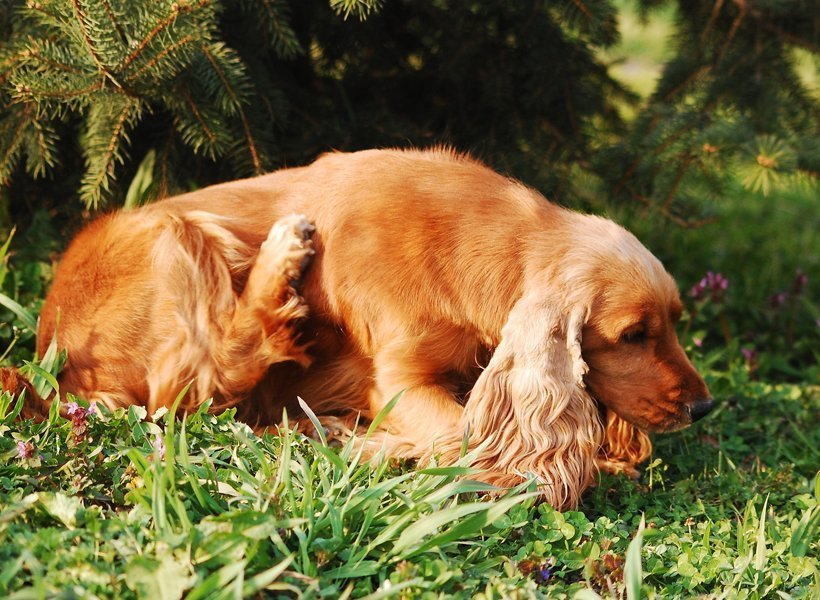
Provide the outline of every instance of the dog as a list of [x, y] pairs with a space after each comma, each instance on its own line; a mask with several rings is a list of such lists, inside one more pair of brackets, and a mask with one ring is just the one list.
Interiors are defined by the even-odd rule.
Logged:
[[260, 429], [280, 422], [283, 409], [295, 415], [299, 396], [328, 423], [350, 423], [351, 417], [373, 418], [400, 392], [401, 398], [378, 429], [375, 440], [391, 455], [452, 464], [463, 451], [482, 447], [475, 464], [489, 483], [509, 487], [534, 473], [545, 500], [559, 508], [575, 506], [600, 469], [631, 473], [652, 451], [647, 432], [675, 431], [706, 415], [714, 404], [706, 385], [687, 358], [674, 332], [683, 308], [676, 285], [660, 263], [632, 234], [609, 220], [560, 208], [529, 187], [495, 172], [467, 155], [440, 148], [424, 150], [377, 150], [323, 155], [311, 165], [205, 188], [128, 212], [120, 211], [98, 219], [79, 234], [66, 251], [41, 312], [37, 343], [42, 354], [54, 335], [69, 357], [59, 378], [60, 390], [113, 407], [140, 404], [152, 411], [171, 404], [189, 381], [194, 380], [182, 404], [189, 411], [211, 397], [214, 411], [236, 406], [239, 417]]

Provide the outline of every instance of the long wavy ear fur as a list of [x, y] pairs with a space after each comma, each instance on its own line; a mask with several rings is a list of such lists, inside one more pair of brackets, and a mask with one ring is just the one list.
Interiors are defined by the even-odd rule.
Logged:
[[601, 470], [615, 474], [623, 472], [632, 477], [638, 477], [639, 475], [636, 465], [648, 459], [652, 451], [651, 441], [647, 434], [624, 420], [613, 412], [607, 409], [606, 413], [605, 436], [598, 459], [598, 465]]
[[576, 506], [581, 494], [597, 474], [595, 458], [605, 435], [596, 404], [586, 390], [582, 379], [588, 368], [581, 356], [580, 335], [587, 313], [586, 307], [561, 307], [545, 303], [540, 294], [529, 294], [515, 305], [502, 332], [502, 339], [487, 367], [477, 381], [470, 395], [464, 415], [469, 431], [469, 448], [486, 445], [475, 465], [488, 470], [486, 480], [507, 486], [531, 472], [538, 476], [545, 499], [556, 507]]

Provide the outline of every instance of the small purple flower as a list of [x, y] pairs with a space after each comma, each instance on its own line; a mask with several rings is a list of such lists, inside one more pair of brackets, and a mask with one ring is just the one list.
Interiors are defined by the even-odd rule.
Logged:
[[753, 348], [749, 348], [745, 347], [741, 349], [741, 353], [745, 359], [748, 363], [752, 363], [757, 357], [757, 351]]
[[770, 297], [769, 301], [769, 305], [771, 308], [776, 310], [784, 306], [788, 298], [788, 294], [782, 291], [774, 294]]
[[158, 451], [160, 460], [164, 460], [165, 458], [166, 447], [160, 434], [157, 432], [153, 441], [152, 446]]
[[74, 423], [85, 422], [86, 418], [90, 415], [99, 413], [96, 404], [96, 400], [89, 405], [87, 409], [82, 407], [76, 402], [69, 402], [67, 406], [66, 412], [71, 418]]
[[703, 344], [703, 340], [700, 338], [692, 338], [692, 341], [695, 346], [700, 348]]
[[696, 300], [702, 300], [707, 298], [707, 293], [712, 302], [719, 303], [724, 299], [725, 292], [728, 288], [729, 281], [720, 273], [716, 273], [709, 271], [703, 279], [691, 288], [690, 295]]
[[805, 289], [808, 283], [808, 277], [802, 269], [798, 268], [795, 273], [795, 277], [792, 283], [791, 293], [795, 296], [800, 295]]
[[79, 444], [85, 439], [88, 428], [87, 416], [97, 413], [96, 403], [92, 403], [88, 409], [82, 407], [76, 402], [69, 402], [67, 406], [66, 412], [71, 419], [72, 425], [72, 431], [74, 436], [73, 440], [74, 444]]
[[545, 565], [542, 565], [539, 571], [539, 574], [542, 582], [545, 582], [549, 580], [551, 576], [551, 572], [550, 568]]
[[32, 457], [34, 449], [34, 445], [30, 442], [18, 441], [17, 446], [18, 453], [18, 457], [23, 460], [27, 459]]

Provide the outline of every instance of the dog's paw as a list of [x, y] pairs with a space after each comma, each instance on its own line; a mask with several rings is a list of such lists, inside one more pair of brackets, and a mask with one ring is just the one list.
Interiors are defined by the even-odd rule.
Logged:
[[267, 238], [260, 248], [260, 258], [272, 265], [280, 264], [279, 270], [290, 283], [298, 282], [314, 254], [312, 235], [316, 228], [304, 215], [290, 215], [277, 221], [272, 227]]
[[322, 431], [322, 435], [317, 432], [314, 423], [306, 417], [301, 417], [294, 420], [294, 428], [316, 441], [320, 441], [323, 435], [327, 443], [331, 447], [341, 447], [356, 435], [355, 424], [350, 424], [350, 420], [333, 416], [321, 416], [320, 421]]
[[639, 479], [640, 473], [634, 464], [622, 461], [610, 460], [600, 457], [595, 461], [600, 472], [608, 473], [614, 475], [622, 474], [634, 480]]
[[290, 215], [275, 222], [261, 247], [248, 281], [248, 287], [251, 293], [257, 296], [282, 299], [295, 295], [294, 289], [299, 283], [315, 252], [313, 246], [312, 235], [315, 228], [304, 215]]

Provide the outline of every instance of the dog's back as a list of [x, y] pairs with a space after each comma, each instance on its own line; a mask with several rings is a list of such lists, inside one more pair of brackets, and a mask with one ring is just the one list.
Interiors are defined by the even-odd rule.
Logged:
[[[310, 371], [282, 365], [274, 369], [254, 395], [265, 396], [279, 392], [290, 401], [298, 394], [313, 395], [314, 405], [366, 407], [374, 356], [391, 344], [402, 346], [408, 340], [434, 339], [428, 358], [436, 370], [470, 373], [483, 349], [496, 344], [509, 309], [518, 297], [527, 250], [524, 243], [535, 222], [563, 213], [530, 190], [467, 158], [445, 150], [419, 151], [394, 150], [325, 155], [311, 165], [211, 187], [166, 200], [138, 210], [106, 216], [88, 226], [68, 248], [42, 312], [38, 338], [42, 352], [56, 330], [60, 347], [68, 350], [69, 360], [60, 381], [63, 391], [113, 398], [112, 404], [145, 401], [154, 358], [177, 326], [173, 287], [192, 285], [187, 279], [169, 276], [169, 259], [157, 246], [171, 223], [195, 214], [210, 215], [249, 252], [255, 254], [274, 222], [290, 213], [305, 214], [315, 225], [316, 259], [300, 284], [311, 313], [302, 333], [317, 360]], [[241, 293], [251, 260], [238, 260], [229, 266], [234, 293]], [[282, 406], [277, 402], [266, 411], [273, 417]]]

